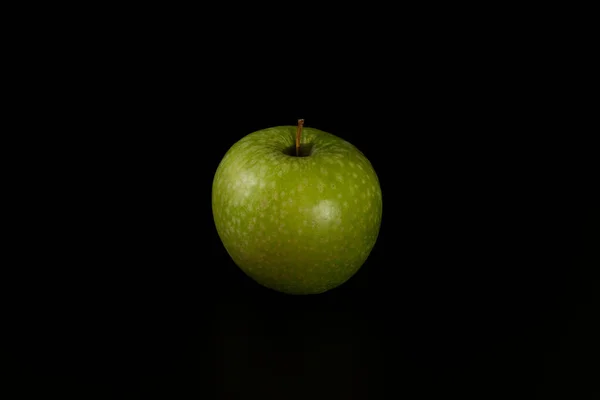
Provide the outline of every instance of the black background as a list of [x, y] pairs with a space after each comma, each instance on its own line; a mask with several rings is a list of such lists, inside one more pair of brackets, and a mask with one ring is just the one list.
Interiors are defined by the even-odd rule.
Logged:
[[[450, 393], [481, 398], [503, 398], [516, 392], [543, 398], [591, 398], [596, 373], [592, 362], [598, 358], [598, 318], [597, 243], [598, 210], [592, 206], [585, 162], [586, 143], [576, 122], [585, 110], [560, 101], [566, 89], [528, 45], [503, 52], [501, 44], [490, 37], [461, 48], [438, 37], [430, 42], [424, 34], [400, 44], [360, 50], [332, 39], [321, 52], [292, 45], [262, 54], [251, 42], [229, 50], [205, 38], [189, 46], [131, 39], [101, 50], [103, 41], [88, 37], [61, 50], [37, 39], [44, 68], [30, 62], [27, 83], [20, 95], [26, 110], [21, 119], [17, 171], [28, 175], [16, 197], [25, 210], [16, 214], [21, 221], [13, 237], [20, 246], [14, 280], [6, 280], [16, 321], [16, 356], [9, 370], [27, 373], [24, 388], [78, 394], [84, 399], [119, 394], [165, 393], [173, 398], [204, 394], [208, 398], [389, 398], [397, 395], [418, 398]], [[288, 296], [260, 287], [235, 267], [217, 236], [211, 213], [211, 184], [218, 163], [231, 145], [248, 133], [271, 126], [292, 125], [304, 117], [305, 125], [331, 132], [355, 144], [369, 159], [380, 177], [384, 206], [380, 237], [367, 262], [351, 280], [339, 288], [318, 296]]]

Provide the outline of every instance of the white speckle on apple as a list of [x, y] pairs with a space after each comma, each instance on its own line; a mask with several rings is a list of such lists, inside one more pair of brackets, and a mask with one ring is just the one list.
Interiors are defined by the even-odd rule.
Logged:
[[358, 176], [359, 175], [355, 172], [352, 172], [352, 174], [353, 178], [357, 178]]
[[325, 175], [326, 177], [328, 174], [328, 172], [326, 168], [322, 167], [320, 169], [321, 174]]
[[317, 184], [317, 189], [319, 193], [323, 193], [323, 192], [325, 188], [325, 184], [322, 182], [320, 180]]
[[342, 193], [338, 193], [337, 196], [338, 198], [342, 198], [343, 197]]
[[258, 173], [261, 178], [263, 178], [267, 176], [269, 170], [268, 166], [267, 166], [263, 163], [261, 163], [261, 165], [259, 169], [259, 173]]
[[334, 218], [339, 218], [339, 211], [335, 204], [329, 200], [321, 200], [313, 209], [313, 213], [318, 220], [329, 221], [336, 219]]
[[343, 183], [344, 180], [343, 175], [338, 173], [337, 175], [336, 173], [336, 180], [340, 182], [341, 183]]
[[304, 185], [300, 184], [299, 184], [297, 188], [298, 192], [303, 192], [304, 190]]

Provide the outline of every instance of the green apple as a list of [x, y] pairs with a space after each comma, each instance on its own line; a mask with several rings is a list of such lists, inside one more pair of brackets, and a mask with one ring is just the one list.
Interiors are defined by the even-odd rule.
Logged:
[[355, 146], [335, 135], [313, 128], [303, 128], [301, 119], [298, 126], [280, 126], [257, 131], [242, 138], [229, 149], [217, 168], [212, 187], [212, 208], [216, 228], [227, 252], [242, 271], [261, 285], [287, 294], [316, 294], [325, 292], [342, 284], [354, 275], [367, 259], [378, 237], [382, 215], [382, 196], [378, 178], [370, 162]]

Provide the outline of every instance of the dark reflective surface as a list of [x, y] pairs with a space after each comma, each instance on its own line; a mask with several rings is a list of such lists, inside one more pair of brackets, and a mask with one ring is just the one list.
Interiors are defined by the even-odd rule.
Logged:
[[[9, 371], [23, 372], [29, 382], [22, 387], [78, 393], [78, 398], [165, 393], [162, 398], [440, 398], [451, 393], [485, 399], [524, 393], [531, 397], [592, 398], [594, 369], [588, 367], [598, 356], [597, 213], [591, 212], [582, 189], [596, 182], [581, 178], [586, 169], [575, 169], [566, 137], [578, 129], [556, 129], [556, 114], [531, 108], [532, 101], [520, 104], [518, 92], [493, 86], [493, 78], [458, 87], [439, 86], [433, 73], [404, 86], [397, 104], [373, 94], [357, 101], [356, 85], [343, 86], [298, 105], [247, 107], [265, 89], [256, 87], [240, 97], [215, 92], [207, 113], [194, 100], [158, 95], [136, 103], [112, 94], [97, 107], [55, 115], [63, 124], [41, 121], [40, 138], [24, 134], [23, 156], [11, 168], [29, 175], [20, 180], [22, 188], [10, 196], [23, 196], [24, 211], [6, 208], [6, 213], [19, 219], [18, 229], [10, 232], [3, 269]], [[385, 209], [379, 238], [365, 266], [350, 281], [333, 291], [313, 297], [286, 296], [260, 287], [236, 268], [218, 238], [211, 215], [210, 190], [217, 165], [229, 147], [246, 133], [274, 125], [293, 125], [300, 116], [306, 123], [349, 140], [370, 159], [380, 179]], [[327, 95], [352, 86], [352, 94], [339, 111]], [[365, 87], [390, 87], [369, 82]], [[559, 140], [547, 133], [559, 131]]]

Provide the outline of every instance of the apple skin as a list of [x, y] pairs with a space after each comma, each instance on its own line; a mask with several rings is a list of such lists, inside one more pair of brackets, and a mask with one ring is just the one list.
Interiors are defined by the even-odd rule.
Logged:
[[229, 149], [217, 168], [212, 186], [212, 209], [216, 228], [225, 248], [238, 267], [247, 275], [265, 287], [288, 294], [319, 294], [341, 285], [353, 276], [365, 262], [376, 242], [380, 229], [382, 214], [382, 194], [377, 175], [368, 159], [352, 144], [332, 134], [305, 126], [301, 138], [301, 157], [295, 156], [296, 126], [280, 126], [254, 132], [242, 138]]

